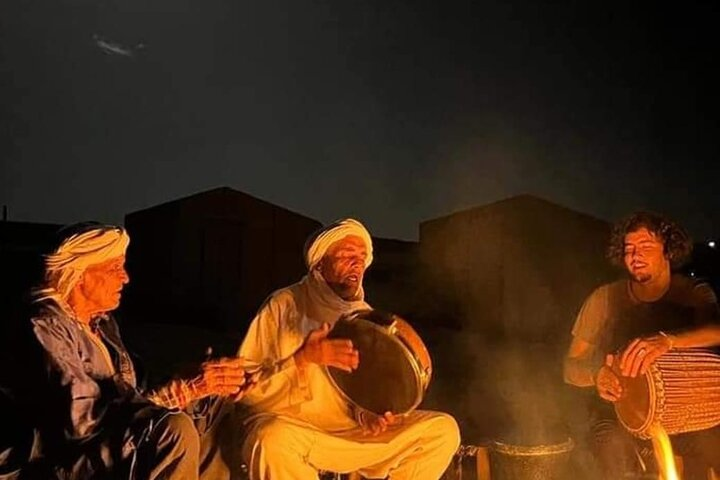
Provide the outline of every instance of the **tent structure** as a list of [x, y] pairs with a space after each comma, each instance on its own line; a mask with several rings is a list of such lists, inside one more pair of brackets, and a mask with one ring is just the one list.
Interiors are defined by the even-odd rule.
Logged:
[[617, 273], [609, 266], [604, 254], [611, 226], [606, 222], [533, 196], [523, 195], [423, 222], [420, 226], [420, 255], [426, 277], [451, 311], [457, 312], [456, 326], [466, 330], [489, 332], [502, 338], [519, 338], [535, 340], [551, 339], [561, 332], [567, 335], [577, 311], [585, 297], [598, 285], [613, 278]]
[[146, 322], [192, 325], [205, 328], [242, 333], [265, 298], [274, 290], [298, 280], [305, 272], [302, 251], [306, 238], [320, 226], [320, 222], [230, 188], [218, 188], [128, 214], [124, 220], [131, 237], [127, 264], [131, 279], [126, 291], [124, 308], [131, 314], [126, 317]]

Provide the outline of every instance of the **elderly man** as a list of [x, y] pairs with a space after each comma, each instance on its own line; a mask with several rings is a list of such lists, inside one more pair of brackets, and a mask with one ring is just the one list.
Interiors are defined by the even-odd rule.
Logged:
[[459, 432], [455, 420], [447, 414], [418, 410], [401, 419], [388, 412], [383, 417], [355, 409], [333, 388], [324, 367], [328, 365], [352, 372], [361, 360], [349, 340], [325, 338], [338, 318], [351, 312], [370, 308], [364, 300], [362, 283], [365, 270], [372, 262], [372, 240], [364, 226], [354, 219], [345, 219], [327, 227], [308, 240], [305, 255], [308, 273], [300, 282], [273, 293], [264, 304], [253, 321], [239, 351], [240, 356], [260, 366], [264, 374], [256, 387], [243, 400], [246, 438], [242, 449], [252, 480], [318, 479], [318, 469], [343, 473], [357, 471], [367, 478], [418, 479], [439, 479], [459, 446]]
[[28, 414], [23, 418], [24, 424], [35, 431], [35, 440], [30, 459], [22, 469], [21, 478], [49, 478], [51, 474], [63, 478], [96, 478], [189, 479], [198, 478], [201, 468], [216, 479], [229, 475], [209, 432], [201, 436], [188, 415], [181, 410], [198, 405], [198, 400], [207, 398], [202, 409], [216, 420], [221, 411], [220, 397], [240, 397], [247, 387], [240, 359], [221, 359], [205, 363], [196, 377], [185, 380], [175, 380], [160, 389], [142, 395], [137, 388], [133, 364], [121, 339], [117, 325], [110, 312], [118, 307], [123, 286], [129, 281], [124, 264], [129, 235], [120, 227], [89, 223], [72, 226], [64, 232], [62, 242], [45, 260], [45, 283], [35, 294], [35, 312], [31, 319], [31, 341], [37, 353], [40, 372], [24, 371], [25, 387], [14, 391], [17, 409]]
[[[619, 362], [621, 375], [634, 377], [645, 372], [658, 357], [669, 350], [720, 345], [720, 316], [715, 295], [707, 283], [694, 281], [671, 271], [684, 263], [690, 254], [692, 244], [686, 232], [673, 222], [655, 213], [638, 212], [619, 222], [613, 229], [608, 255], [613, 264], [626, 268], [627, 278], [597, 288], [584, 303], [572, 331], [573, 339], [565, 360], [565, 381], [580, 387], [594, 387], [599, 397], [608, 403], [596, 403], [592, 428], [594, 445], [606, 478], [615, 479], [623, 477], [636, 459], [634, 440], [618, 425], [612, 406], [622, 395], [621, 382], [611, 367], [614, 361]], [[710, 464], [720, 473], [720, 429], [716, 428], [707, 431], [674, 436], [672, 442], [677, 451], [686, 456], [686, 479], [705, 478], [705, 471]]]

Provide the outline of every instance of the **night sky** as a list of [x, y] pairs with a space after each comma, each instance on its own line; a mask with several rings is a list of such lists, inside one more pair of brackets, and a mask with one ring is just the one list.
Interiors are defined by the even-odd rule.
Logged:
[[1, 0], [0, 13], [0, 204], [8, 206], [10, 220], [64, 223], [90, 219], [121, 222], [125, 213], [219, 186], [229, 186], [325, 222], [344, 216], [357, 216], [379, 236], [415, 239], [419, 221], [526, 192], [610, 220], [637, 208], [651, 208], [682, 220], [698, 238], [720, 235], [720, 185], [717, 164], [720, 140], [718, 125], [718, 3], [677, 2], [663, 11], [657, 3], [559, 2], [541, 6], [539, 2], [310, 1], [178, 0]]

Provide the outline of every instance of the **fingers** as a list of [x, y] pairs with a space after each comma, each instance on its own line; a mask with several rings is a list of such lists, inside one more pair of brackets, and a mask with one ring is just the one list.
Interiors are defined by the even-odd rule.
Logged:
[[343, 339], [336, 340], [326, 340], [322, 342], [322, 350], [323, 356], [330, 358], [337, 357], [357, 355], [357, 350], [353, 346], [352, 341]]
[[217, 371], [238, 373], [242, 374], [245, 369], [245, 359], [238, 357], [227, 358], [222, 358], [208, 361], [202, 364], [203, 371]]
[[639, 374], [644, 375], [648, 370], [651, 365], [662, 355], [668, 350], [661, 347], [659, 348], [651, 348], [648, 352], [644, 357], [639, 370]]
[[607, 396], [611, 397], [612, 401], [620, 399], [622, 395], [622, 388], [618, 381], [618, 383], [611, 383], [602, 386], [600, 390], [601, 396], [604, 394]]
[[388, 411], [389, 412], [385, 412], [384, 416], [383, 416], [388, 426], [395, 425], [400, 423], [400, 417], [395, 415]]
[[221, 385], [228, 385], [233, 384], [240, 385], [244, 383], [246, 379], [246, 375], [244, 370], [230, 369], [206, 369], [202, 372], [202, 376], [206, 382]]
[[332, 339], [323, 341], [323, 345], [334, 350], [341, 351], [352, 351], [354, 348], [352, 341], [348, 339]]
[[341, 357], [339, 358], [335, 358], [331, 360], [326, 361], [325, 365], [337, 368], [346, 372], [350, 373], [358, 367], [359, 363], [357, 357]]
[[209, 393], [225, 396], [237, 394], [246, 382], [246, 375], [242, 365], [242, 359], [238, 358], [223, 358], [207, 362], [202, 365], [202, 377], [207, 389]]
[[651, 353], [647, 354], [643, 357], [641, 361], [636, 375], [644, 375], [647, 371], [651, 364], [656, 360], [659, 355], [658, 351], [652, 351]]
[[643, 348], [637, 351], [632, 360], [629, 370], [628, 375], [633, 378], [637, 376], [641, 365], [647, 353], [647, 349]]
[[332, 359], [327, 360], [324, 364], [330, 366], [340, 369], [346, 372], [350, 373], [357, 369], [359, 365], [359, 359], [356, 354], [355, 356], [346, 356], [336, 357]]
[[378, 417], [373, 429], [373, 435], [377, 435], [387, 430], [387, 425], [388, 427], [387, 420], [383, 417]]
[[231, 382], [221, 381], [207, 381], [205, 384], [207, 389], [207, 393], [212, 394], [216, 394], [224, 396], [236, 394], [244, 387], [245, 383], [244, 381]]
[[616, 378], [614, 379], [605, 379], [607, 380], [598, 386], [598, 392], [601, 397], [602, 398], [609, 401], [614, 402], [620, 399], [622, 395], [622, 388], [619, 382]]
[[[258, 368], [251, 374], [244, 368], [248, 363], [243, 357], [225, 357], [207, 361], [202, 364], [200, 377], [203, 391], [209, 394], [230, 397], [235, 400], [239, 400], [250, 388], [256, 384], [261, 373]], [[257, 367], [251, 363], [253, 367]]]
[[374, 414], [370, 413], [365, 413], [365, 421], [361, 425], [364, 434], [373, 436], [377, 436], [387, 430], [388, 424], [386, 418], [378, 416]]
[[605, 358], [605, 366], [612, 368], [613, 365], [615, 361], [615, 356], [612, 354], [607, 354]]
[[351, 340], [341, 339], [335, 340], [324, 340], [323, 347], [322, 363], [339, 368], [345, 371], [350, 372], [358, 368], [359, 364], [359, 352], [354, 348]]
[[669, 350], [671, 343], [665, 337], [659, 336], [654, 336], [643, 339], [636, 339], [627, 347], [622, 356], [621, 367], [621, 375], [626, 376], [635, 377], [639, 374], [645, 374], [652, 363]]
[[668, 350], [661, 344], [656, 343], [658, 342], [646, 341], [639, 344], [641, 346], [636, 352], [629, 369], [628, 375], [631, 377], [635, 377], [639, 374], [644, 374], [653, 362], [660, 356]]
[[647, 353], [647, 342], [641, 339], [635, 339], [625, 350], [622, 355], [624, 362], [621, 359], [621, 374], [624, 376], [628, 376], [632, 377], [636, 376], [643, 358]]
[[621, 356], [620, 363], [620, 368], [624, 373], [630, 361], [629, 358], [634, 351], [634, 350], [638, 348], [638, 344], [641, 342], [641, 338], [636, 338], [626, 347]]
[[622, 386], [618, 377], [608, 366], [603, 366], [597, 376], [597, 391], [601, 398], [613, 402], [618, 400], [622, 395]]
[[301, 349], [302, 357], [308, 362], [324, 365], [332, 366], [348, 372], [358, 368], [359, 364], [359, 352], [355, 349], [351, 340], [347, 339], [328, 339], [326, 338], [330, 330], [330, 325], [324, 322], [320, 328], [312, 331], [308, 336], [306, 341]]
[[600, 390], [599, 393], [600, 397], [605, 400], [611, 402], [615, 402], [619, 400], [620, 396], [610, 391], [606, 390]]
[[236, 393], [229, 395], [231, 397], [231, 401], [236, 402], [242, 399], [248, 392], [254, 388], [257, 382], [251, 379], [244, 384]]

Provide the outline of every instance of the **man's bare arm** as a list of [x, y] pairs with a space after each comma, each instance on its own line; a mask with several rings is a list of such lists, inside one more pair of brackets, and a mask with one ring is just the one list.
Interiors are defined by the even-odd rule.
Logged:
[[595, 346], [579, 338], [574, 337], [565, 358], [564, 363], [564, 379], [566, 383], [581, 387], [587, 387], [595, 385], [595, 381], [596, 367], [594, 363]]
[[706, 347], [716, 346], [720, 345], [720, 325], [714, 324], [710, 324], [689, 331], [668, 335], [672, 342], [672, 348], [683, 348]]

